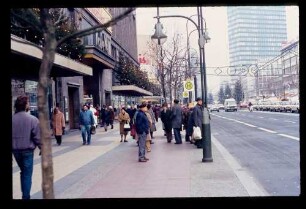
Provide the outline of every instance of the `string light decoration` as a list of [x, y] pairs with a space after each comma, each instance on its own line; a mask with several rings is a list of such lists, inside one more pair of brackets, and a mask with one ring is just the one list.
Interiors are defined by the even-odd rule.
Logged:
[[[18, 36], [38, 45], [44, 45], [44, 40], [42, 32], [37, 30], [31, 23], [37, 23], [37, 27], [41, 28], [38, 21], [40, 16], [40, 10], [37, 8], [31, 8], [32, 12], [34, 13], [36, 17], [34, 17], [30, 14], [28, 9], [20, 8], [16, 9], [11, 9], [11, 34]], [[57, 49], [57, 53], [61, 54], [75, 60], [80, 60], [81, 62], [83, 56], [85, 52], [85, 48], [83, 44], [80, 39], [71, 39], [64, 43]], [[58, 40], [64, 37], [77, 31], [75, 24], [71, 24], [71, 20], [67, 16], [63, 16], [60, 20], [55, 27], [55, 31], [56, 39]], [[50, 9], [50, 13], [52, 21], [55, 23], [63, 13], [61, 8]]]

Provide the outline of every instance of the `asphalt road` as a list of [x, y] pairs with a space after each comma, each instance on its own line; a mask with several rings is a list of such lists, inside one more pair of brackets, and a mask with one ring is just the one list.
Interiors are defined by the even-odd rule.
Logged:
[[236, 112], [225, 112], [223, 111], [211, 113], [211, 128], [212, 134], [236, 159], [240, 163], [243, 168], [247, 169], [254, 178], [271, 196], [295, 196], [300, 195], [300, 141], [299, 131], [300, 129], [299, 114], [287, 113], [258, 112], [240, 111]]

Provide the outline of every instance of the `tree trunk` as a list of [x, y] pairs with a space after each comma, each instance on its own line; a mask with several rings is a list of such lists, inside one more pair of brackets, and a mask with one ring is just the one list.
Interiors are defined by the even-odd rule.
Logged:
[[42, 151], [41, 149], [42, 157], [41, 161], [42, 173], [42, 183], [43, 199], [54, 199], [53, 178], [54, 177], [53, 172], [52, 149], [51, 132], [50, 127], [50, 123], [48, 115], [48, 99], [47, 95], [48, 89], [50, 82], [50, 73], [54, 62], [56, 46], [57, 43], [55, 37], [55, 29], [50, 17], [49, 13], [49, 9], [41, 9], [41, 19], [43, 27], [45, 43], [43, 50], [43, 55], [41, 64], [39, 72], [38, 95], [38, 107], [40, 126], [41, 131]]

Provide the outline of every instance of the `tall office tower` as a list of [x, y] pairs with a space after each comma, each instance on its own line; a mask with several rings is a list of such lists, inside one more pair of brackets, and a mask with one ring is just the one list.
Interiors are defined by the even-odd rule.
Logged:
[[227, 8], [228, 22], [228, 34], [229, 50], [230, 66], [231, 64], [230, 72], [232, 76], [231, 82], [235, 83], [239, 78], [241, 80], [245, 95], [245, 99], [248, 100], [248, 87], [253, 80], [252, 76], [255, 69], [256, 68], [252, 67], [254, 71], [250, 70], [250, 65], [255, 64], [257, 60], [260, 60], [274, 57], [280, 54], [280, 51], [283, 43], [287, 41], [286, 16], [285, 6], [234, 6]]

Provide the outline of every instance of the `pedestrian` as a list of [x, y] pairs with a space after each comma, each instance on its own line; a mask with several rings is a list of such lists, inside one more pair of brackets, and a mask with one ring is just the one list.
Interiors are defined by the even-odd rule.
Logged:
[[95, 108], [97, 112], [96, 111], [97, 120], [97, 124], [100, 124], [100, 114], [101, 108], [99, 104], [98, 105], [97, 103]]
[[149, 159], [145, 157], [145, 146], [147, 135], [149, 135], [149, 123], [148, 119], [145, 114], [147, 104], [146, 103], [142, 103], [139, 107], [140, 108], [136, 116], [135, 124], [136, 126], [136, 130], [138, 138], [139, 145], [138, 158], [139, 162], [147, 162]]
[[172, 112], [169, 107], [168, 109], [168, 104], [165, 102], [163, 105], [163, 109], [160, 114], [160, 116], [161, 120], [164, 125], [164, 130], [166, 134], [168, 144], [169, 143], [171, 143], [172, 139], [172, 122], [171, 118], [172, 116]]
[[120, 112], [118, 116], [118, 121], [120, 125], [120, 131], [121, 139], [120, 143], [121, 142], [123, 141], [123, 137], [124, 137], [124, 142], [129, 142], [126, 139], [126, 137], [128, 133], [128, 131], [125, 131], [124, 128], [124, 124], [129, 124], [130, 120], [129, 114], [126, 111], [125, 107], [122, 107]]
[[249, 111], [252, 112], [253, 110], [253, 105], [250, 101], [248, 104]]
[[98, 123], [98, 114], [97, 116], [98, 112], [95, 108], [94, 108], [92, 104], [88, 105], [90, 106], [89, 110], [92, 111], [94, 120], [94, 125], [97, 129]]
[[[151, 104], [147, 104], [147, 105], [144, 110], [145, 110], [145, 115], [147, 116], [149, 123], [149, 128], [148, 132], [150, 133], [150, 131], [152, 127], [152, 120], [153, 120], [151, 115], [148, 110], [148, 106]], [[147, 136], [145, 145], [147, 152], [151, 152], [151, 144], [153, 144], [152, 141], [151, 134], [148, 134]]]
[[131, 127], [135, 129], [135, 136], [133, 136], [133, 139], [135, 139], [137, 143], [138, 147], [139, 145], [138, 136], [136, 130], [136, 119], [137, 115], [140, 110], [140, 105], [138, 105], [137, 104], [136, 109], [134, 116], [132, 120], [133, 120], [133, 127]]
[[[193, 110], [192, 117], [193, 115], [193, 125], [196, 127], [200, 127], [201, 131], [202, 134], [203, 132], [202, 128], [203, 118], [203, 103], [202, 98], [198, 97], [196, 100], [197, 104], [195, 106]], [[194, 144], [198, 147], [196, 148], [202, 148], [202, 143], [203, 137], [202, 135], [202, 139], [198, 140], [196, 140]]]
[[172, 123], [172, 127], [174, 131], [175, 141], [176, 141], [175, 144], [182, 144], [181, 134], [182, 124], [182, 109], [179, 104], [179, 100], [175, 99], [174, 100], [174, 104], [172, 108], [172, 118], [171, 116]]
[[57, 144], [58, 145], [60, 146], [62, 142], [62, 135], [66, 134], [65, 133], [65, 123], [64, 114], [60, 111], [58, 107], [55, 107], [53, 111], [52, 121], [53, 133], [55, 137]]
[[113, 125], [115, 117], [115, 114], [112, 106], [109, 106], [110, 121], [111, 129], [113, 129]]
[[107, 131], [107, 129], [110, 124], [110, 117], [111, 117], [109, 108], [110, 107], [106, 108], [105, 113], [105, 119], [104, 117], [105, 121], [104, 119], [105, 123], [104, 121], [104, 128], [106, 133]]
[[150, 132], [151, 140], [150, 143], [153, 144], [154, 144], [153, 140], [152, 139], [154, 139], [153, 132], [154, 132], [156, 131], [156, 127], [155, 122], [156, 124], [155, 115], [152, 109], [152, 105], [150, 104], [147, 105], [148, 113], [150, 114], [151, 118]]
[[156, 122], [158, 122], [158, 120], [160, 113], [160, 106], [157, 104], [156, 104], [153, 109], [153, 110], [155, 117]]
[[104, 127], [105, 119], [105, 117], [106, 105], [102, 105], [102, 107], [100, 113], [100, 127]]
[[88, 106], [87, 105], [83, 105], [83, 108], [81, 112], [80, 113], [79, 118], [79, 122], [80, 128], [82, 133], [83, 145], [85, 145], [87, 141], [87, 145], [90, 145], [91, 141], [91, 129], [93, 125], [94, 127], [94, 120], [93, 116], [92, 111], [90, 111]]
[[19, 96], [16, 100], [14, 105], [15, 109], [15, 113], [12, 118], [12, 152], [15, 159], [20, 169], [20, 181], [21, 185], [22, 199], [30, 199], [30, 194], [32, 182], [33, 166], [34, 151], [37, 147], [41, 150], [41, 140], [40, 133], [39, 120], [35, 117], [27, 113], [29, 109], [29, 98], [26, 96]]
[[193, 116], [193, 107], [188, 106], [190, 107], [190, 108], [188, 112], [188, 117], [187, 115], [188, 119], [186, 131], [186, 135], [185, 137], [187, 140], [188, 138], [191, 144], [194, 143], [194, 140], [191, 138], [193, 133], [193, 125], [194, 127], [193, 121], [194, 123]]

